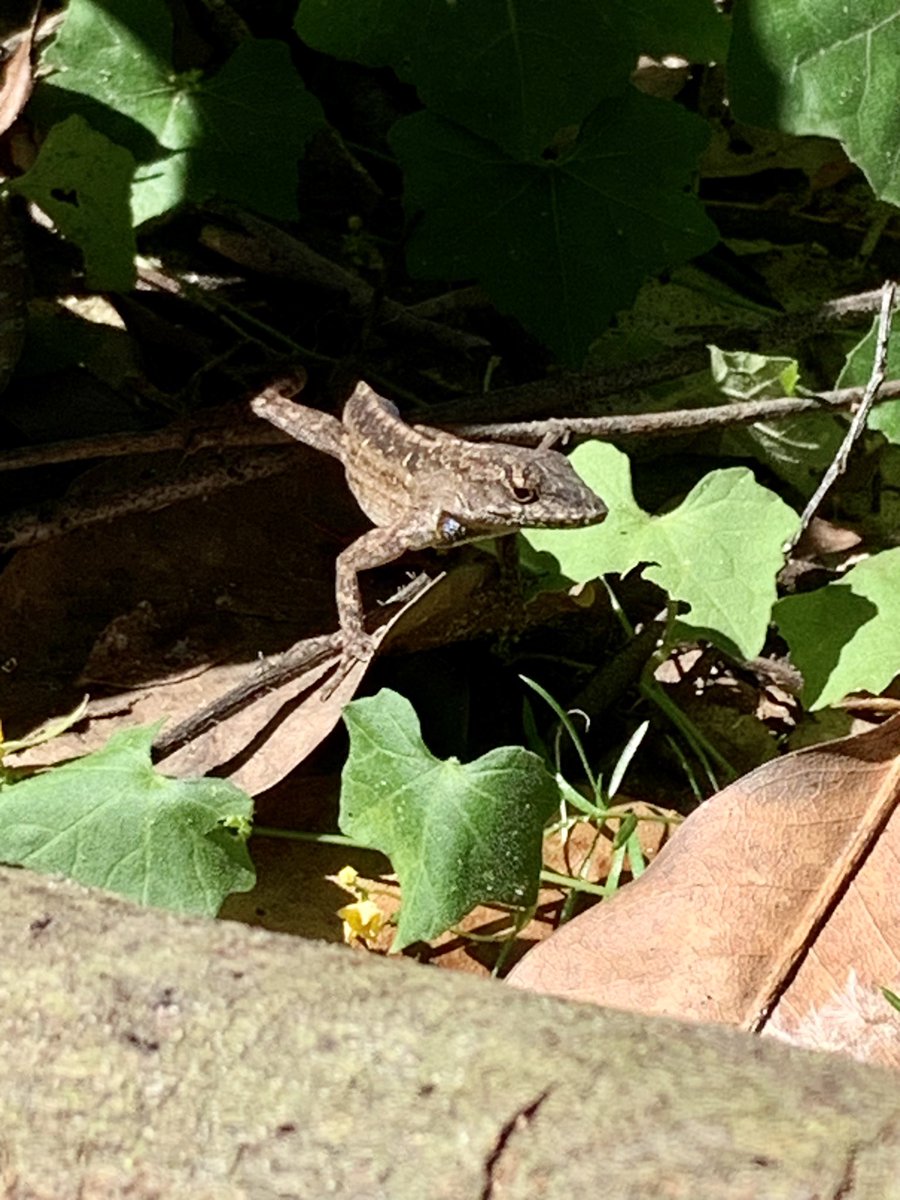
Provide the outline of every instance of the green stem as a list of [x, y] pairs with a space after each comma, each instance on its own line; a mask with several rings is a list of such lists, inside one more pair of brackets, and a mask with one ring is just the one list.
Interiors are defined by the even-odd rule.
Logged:
[[549, 870], [545, 869], [540, 872], [541, 883], [564, 887], [605, 898], [608, 890], [602, 885], [597, 885]]

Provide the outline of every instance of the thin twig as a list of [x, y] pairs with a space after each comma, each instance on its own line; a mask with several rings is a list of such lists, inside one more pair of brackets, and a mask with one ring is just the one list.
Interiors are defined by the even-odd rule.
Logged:
[[153, 756], [155, 762], [159, 762], [173, 754], [217, 724], [224, 721], [265, 694], [284, 686], [300, 675], [311, 670], [329, 658], [339, 654], [342, 646], [342, 634], [336, 633], [331, 635], [302, 639], [284, 652], [261, 659], [243, 681], [187, 718], [171, 730], [161, 732], [154, 741]]
[[298, 458], [295, 450], [285, 449], [266, 453], [235, 455], [200, 464], [191, 462], [189, 471], [177, 479], [140, 485], [128, 491], [93, 499], [65, 499], [52, 506], [44, 505], [39, 510], [14, 513], [0, 522], [0, 553], [38, 545], [73, 531], [129, 514], [155, 511], [189, 499], [209, 496], [230, 487], [297, 469]]
[[818, 487], [803, 511], [799, 526], [786, 548], [789, 552], [795, 546], [820, 506], [824, 498], [836, 481], [846, 470], [852, 448], [864, 431], [870, 411], [884, 383], [886, 372], [892, 313], [896, 290], [895, 284], [890, 281], [884, 283], [878, 322], [876, 344], [871, 373], [860, 403], [854, 414], [843, 441]]
[[207, 448], [222, 448], [228, 446], [265, 446], [283, 442], [265, 422], [244, 420], [236, 406], [205, 410], [189, 426], [181, 421], [154, 431], [112, 433], [54, 443], [17, 448], [0, 454], [0, 471], [23, 469], [100, 458], [107, 458], [135, 454], [150, 454], [174, 450], [189, 454]]
[[[536, 445], [546, 438], [559, 441], [575, 436], [613, 439], [670, 436], [786, 418], [800, 414], [836, 412], [852, 408], [862, 400], [865, 390], [856, 387], [826, 391], [811, 397], [788, 397], [740, 402], [665, 413], [641, 413], [590, 418], [553, 419], [542, 421], [441, 426], [460, 436], [479, 441], [499, 441]], [[245, 419], [245, 407], [215, 409], [197, 417], [189, 426], [180, 423], [160, 430], [143, 433], [110, 434], [12, 450], [0, 454], [0, 471], [50, 465], [102, 457], [180, 450], [189, 453], [209, 447], [285, 445], [290, 439], [266, 422], [250, 422]], [[880, 390], [875, 403], [900, 398], [900, 381], [889, 381]]]
[[788, 346], [818, 331], [858, 323], [860, 318], [878, 311], [880, 291], [876, 290], [826, 302], [811, 311], [768, 318], [758, 325], [744, 326], [737, 333], [720, 328], [704, 330], [695, 342], [656, 356], [652, 360], [633, 363], [608, 371], [575, 372], [496, 390], [490, 393], [447, 401], [419, 419], [441, 427], [450, 422], [471, 423], [479, 421], [487, 405], [496, 417], [511, 418], [524, 413], [540, 417], [551, 412], [568, 412], [575, 416], [598, 411], [598, 401], [605, 397], [620, 397], [626, 393], [639, 398], [641, 389], [689, 374], [708, 370], [710, 341], [725, 339], [737, 348], [749, 349], [748, 341]]
[[[703, 368], [708, 360], [707, 346], [700, 344], [612, 372], [570, 374], [558, 380], [543, 380], [448, 403], [427, 414], [427, 422], [475, 440], [508, 441], [536, 445], [549, 437], [559, 440], [572, 436], [615, 438], [667, 436], [822, 411], [823, 405], [838, 410], [855, 406], [860, 398], [860, 389], [840, 389], [812, 397], [791, 397], [745, 402], [670, 413], [616, 415], [495, 424], [460, 422], [490, 406], [492, 410], [517, 408], [538, 411], [551, 399], [556, 407], [580, 407], [617, 394]], [[178, 449], [193, 451], [207, 446], [283, 444], [284, 437], [265, 423], [246, 422], [241, 411], [229, 423], [226, 408], [199, 414], [190, 426], [180, 423], [165, 429], [142, 433], [110, 434], [44, 445], [23, 447], [0, 453], [0, 472], [97, 458]], [[807, 333], [871, 311], [880, 292], [868, 292], [827, 302], [812, 312], [781, 318], [777, 328], [783, 339], [788, 328]], [[182, 284], [160, 273], [144, 269], [156, 287], [179, 289]], [[900, 382], [883, 386], [878, 401], [900, 397]], [[367, 376], [378, 387], [379, 379]], [[363, 298], [371, 298], [370, 287]], [[451, 413], [455, 424], [447, 424]]]
[[[659, 413], [645, 413], [583, 418], [568, 418], [496, 424], [461, 424], [442, 426], [458, 436], [473, 440], [501, 441], [528, 445], [537, 444], [548, 435], [562, 441], [572, 437], [616, 440], [634, 437], [672, 436], [754, 423], [758, 421], [782, 419], [800, 414], [833, 413], [852, 408], [864, 398], [865, 389], [854, 387], [827, 391], [810, 396], [783, 397], [730, 403], [702, 408]], [[884, 385], [877, 396], [878, 403], [900, 397], [900, 379]]]

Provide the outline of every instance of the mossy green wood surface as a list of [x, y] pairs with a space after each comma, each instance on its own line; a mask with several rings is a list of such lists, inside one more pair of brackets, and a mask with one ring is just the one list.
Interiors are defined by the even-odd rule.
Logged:
[[603, 1196], [604, 1200], [806, 1200], [843, 1195], [854, 1200], [900, 1199], [900, 1105], [896, 1076], [835, 1057], [821, 1057], [720, 1028], [681, 1024], [536, 997], [508, 987], [223, 922], [185, 919], [20, 871], [0, 871], [0, 995], [0, 1040], [5, 1068], [0, 1100], [4, 1183], [10, 1194], [81, 1200], [86, 1196], [189, 1197], [193, 1200], [260, 1200], [268, 1196], [478, 1200], [501, 1191], [506, 1200]]

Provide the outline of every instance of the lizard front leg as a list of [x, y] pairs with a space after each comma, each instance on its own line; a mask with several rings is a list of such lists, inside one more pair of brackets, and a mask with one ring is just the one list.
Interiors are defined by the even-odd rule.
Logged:
[[368, 661], [373, 651], [373, 638], [365, 629], [364, 612], [358, 578], [359, 572], [387, 564], [399, 558], [408, 550], [416, 551], [434, 545], [439, 540], [433, 528], [422, 525], [420, 519], [413, 517], [408, 520], [370, 530], [361, 536], [338, 555], [336, 563], [335, 586], [339, 622], [344, 641], [339, 675], [343, 676], [356, 661]]

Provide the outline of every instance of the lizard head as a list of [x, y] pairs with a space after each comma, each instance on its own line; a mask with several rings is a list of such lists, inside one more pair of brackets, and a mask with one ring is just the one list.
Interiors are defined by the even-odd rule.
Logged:
[[508, 493], [519, 506], [526, 528], [537, 517], [542, 525], [578, 527], [598, 523], [609, 513], [606, 504], [581, 479], [563, 454], [550, 450], [532, 451], [527, 457], [511, 454], [504, 463], [504, 480]]
[[467, 487], [457, 489], [453, 506], [444, 505], [438, 527], [443, 541], [471, 540], [524, 528], [555, 528], [578, 527], [599, 523], [607, 516], [607, 506], [581, 479], [564, 455], [554, 450], [498, 445], [492, 447], [490, 456], [481, 454], [467, 463]]

